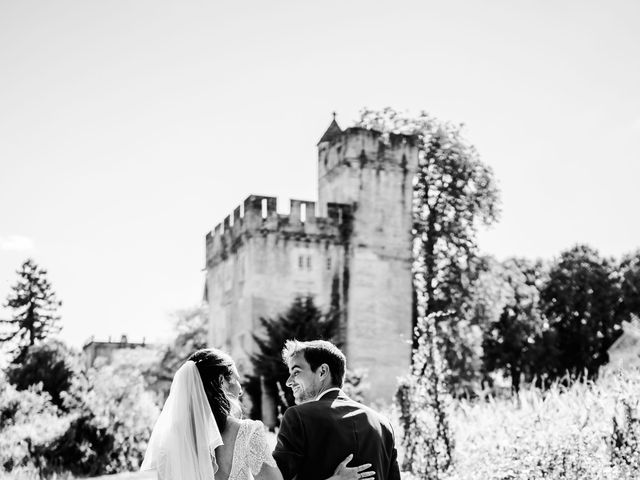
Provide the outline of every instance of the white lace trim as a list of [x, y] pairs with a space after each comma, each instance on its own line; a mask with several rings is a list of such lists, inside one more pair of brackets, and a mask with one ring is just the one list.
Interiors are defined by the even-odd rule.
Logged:
[[258, 421], [247, 420], [241, 423], [239, 429], [235, 443], [231, 471], [229, 476], [229, 480], [249, 480], [259, 473], [264, 463], [272, 467], [276, 467], [276, 463], [272, 455], [271, 449], [267, 441], [263, 424]]

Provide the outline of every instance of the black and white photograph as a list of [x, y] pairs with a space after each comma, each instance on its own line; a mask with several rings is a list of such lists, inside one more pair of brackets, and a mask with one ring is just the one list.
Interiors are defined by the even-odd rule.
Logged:
[[636, 0], [334, 1], [0, 0], [0, 480], [631, 480], [640, 478], [640, 2]]

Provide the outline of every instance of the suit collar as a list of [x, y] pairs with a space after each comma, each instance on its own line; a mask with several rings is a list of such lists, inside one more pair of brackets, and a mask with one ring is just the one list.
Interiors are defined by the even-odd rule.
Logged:
[[324, 391], [317, 396], [315, 400], [316, 401], [323, 399], [326, 400], [333, 400], [339, 397], [347, 398], [342, 390], [338, 387], [334, 387]]

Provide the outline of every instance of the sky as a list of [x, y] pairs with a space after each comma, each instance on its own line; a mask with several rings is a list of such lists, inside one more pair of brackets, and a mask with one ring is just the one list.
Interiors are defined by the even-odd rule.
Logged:
[[5, 299], [17, 278], [15, 271], [28, 256], [48, 270], [49, 278], [62, 303], [62, 339], [78, 348], [93, 335], [97, 341], [127, 335], [130, 341], [160, 341], [171, 337], [174, 312], [200, 304], [204, 290], [204, 236], [250, 194], [278, 196], [282, 213], [287, 211], [289, 198], [316, 200], [316, 144], [335, 112], [342, 128], [354, 123], [361, 109], [390, 107], [416, 114], [422, 109], [443, 120], [466, 124], [466, 136], [495, 173], [501, 192], [501, 221], [479, 236], [480, 249], [501, 259], [511, 255], [551, 259], [577, 243], [588, 243], [604, 255], [617, 257], [640, 248], [640, 27], [640, 4], [637, 0], [435, 1], [272, 1], [56, 0], [0, 0], [0, 301]]

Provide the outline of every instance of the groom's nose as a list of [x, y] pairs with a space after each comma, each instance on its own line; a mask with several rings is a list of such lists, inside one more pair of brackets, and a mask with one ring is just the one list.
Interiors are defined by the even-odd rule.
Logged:
[[285, 384], [287, 385], [285, 386], [291, 387], [291, 385], [292, 381], [291, 383], [292, 376], [290, 375], [287, 379]]

